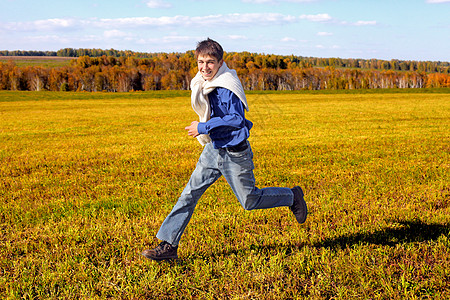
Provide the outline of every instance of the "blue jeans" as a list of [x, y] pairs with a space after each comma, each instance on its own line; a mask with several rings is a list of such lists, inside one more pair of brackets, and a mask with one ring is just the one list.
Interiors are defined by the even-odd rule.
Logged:
[[205, 147], [193, 172], [189, 181], [172, 210], [162, 224], [157, 234], [158, 239], [168, 242], [174, 246], [178, 245], [182, 235], [192, 216], [196, 205], [199, 199], [210, 185], [211, 185], [222, 175], [224, 176], [243, 208], [247, 210], [272, 208], [283, 206], [291, 206], [293, 203], [293, 193], [290, 188], [270, 187], [259, 189], [255, 186], [255, 178], [253, 173], [254, 165], [252, 160], [253, 154], [249, 143], [247, 149], [241, 152], [231, 152], [226, 149], [214, 149], [210, 142]]

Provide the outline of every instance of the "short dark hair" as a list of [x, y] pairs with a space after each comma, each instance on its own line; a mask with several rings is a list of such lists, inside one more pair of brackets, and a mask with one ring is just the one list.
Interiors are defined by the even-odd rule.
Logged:
[[195, 55], [196, 59], [199, 55], [208, 55], [214, 57], [220, 62], [223, 58], [223, 54], [224, 52], [222, 46], [217, 42], [209, 38], [206, 38], [208, 39], [198, 42], [197, 47], [195, 51]]

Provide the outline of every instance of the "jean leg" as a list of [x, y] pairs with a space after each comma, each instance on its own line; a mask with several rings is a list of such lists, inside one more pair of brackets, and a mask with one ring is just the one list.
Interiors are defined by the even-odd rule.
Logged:
[[[216, 168], [213, 167], [214, 163], [211, 163], [211, 153], [208, 153], [208, 149], [205, 149], [201, 156], [193, 173], [189, 181], [172, 210], [162, 224], [156, 236], [161, 240], [167, 241], [174, 246], [178, 245], [182, 235], [192, 216], [198, 201], [208, 187], [214, 183], [221, 175], [220, 171]], [[208, 147], [209, 143], [205, 148]]]
[[255, 186], [254, 167], [253, 160], [253, 154], [249, 145], [247, 149], [241, 152], [231, 152], [224, 150], [223, 159], [224, 159], [223, 168], [221, 171], [244, 209], [248, 210], [273, 208], [283, 206], [291, 206], [293, 203], [293, 193], [290, 188], [276, 187], [269, 187], [260, 189]]

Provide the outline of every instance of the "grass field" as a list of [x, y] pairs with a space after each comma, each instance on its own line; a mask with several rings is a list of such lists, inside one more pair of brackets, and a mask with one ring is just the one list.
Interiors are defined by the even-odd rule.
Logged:
[[157, 263], [141, 258], [140, 251], [157, 244], [154, 235], [185, 185], [202, 149], [196, 140], [189, 138], [183, 128], [197, 117], [190, 107], [188, 92], [110, 94], [101, 93], [10, 92], [0, 91], [0, 246], [0, 297], [8, 299], [82, 298], [167, 299], [442, 299], [450, 296], [450, 92], [437, 93], [249, 93], [250, 112], [246, 116], [255, 123], [250, 139], [255, 155], [255, 174], [258, 187], [302, 185], [311, 214], [306, 223], [299, 226], [287, 208], [253, 211], [242, 209], [224, 180], [219, 180], [203, 196], [181, 242], [178, 261]]
[[51, 67], [55, 67], [68, 66], [71, 60], [76, 59], [72, 57], [63, 57], [41, 56], [0, 56], [0, 62], [6, 63], [12, 61], [18, 66], [34, 66]]

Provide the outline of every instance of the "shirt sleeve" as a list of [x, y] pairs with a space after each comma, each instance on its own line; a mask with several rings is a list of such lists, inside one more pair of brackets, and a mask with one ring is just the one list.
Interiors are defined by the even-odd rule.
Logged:
[[217, 132], [220, 131], [231, 131], [245, 127], [244, 110], [243, 105], [241, 101], [234, 93], [227, 89], [222, 88], [218, 90], [217, 96], [218, 100], [216, 104], [218, 106], [212, 108], [216, 115], [206, 122], [200, 122], [197, 129], [200, 134], [207, 134], [213, 131]]

